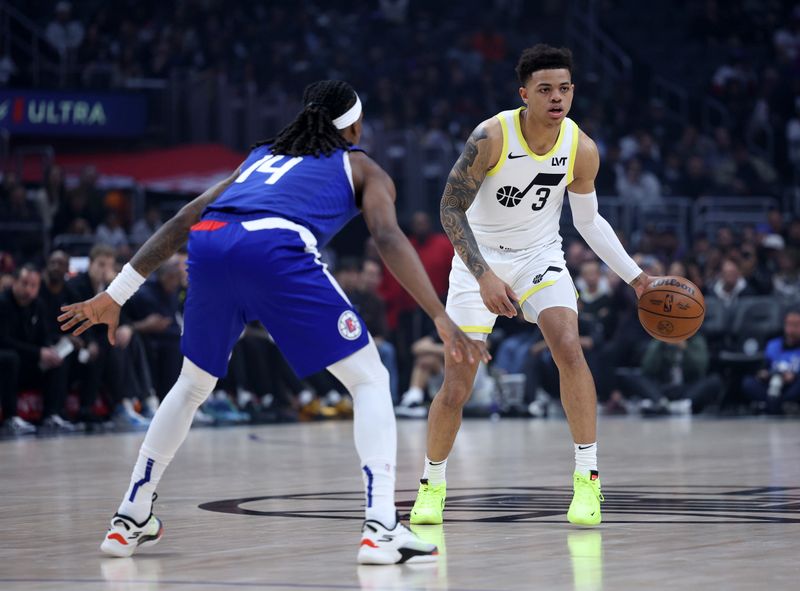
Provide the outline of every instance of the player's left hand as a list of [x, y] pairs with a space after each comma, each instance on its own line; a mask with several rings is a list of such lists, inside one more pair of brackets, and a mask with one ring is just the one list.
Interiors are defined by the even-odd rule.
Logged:
[[108, 340], [114, 346], [121, 307], [104, 291], [90, 299], [85, 301], [60, 307], [63, 313], [58, 318], [62, 331], [67, 332], [74, 328], [73, 334], [78, 336], [96, 324], [108, 324]]
[[485, 343], [470, 339], [453, 321], [446, 313], [433, 319], [439, 336], [444, 344], [446, 355], [451, 356], [454, 361], [458, 363], [466, 361], [472, 364], [482, 361], [487, 363], [491, 360], [491, 356], [486, 348]]
[[647, 288], [657, 277], [650, 276], [643, 272], [632, 281], [630, 285], [635, 291], [638, 300], [642, 295]]

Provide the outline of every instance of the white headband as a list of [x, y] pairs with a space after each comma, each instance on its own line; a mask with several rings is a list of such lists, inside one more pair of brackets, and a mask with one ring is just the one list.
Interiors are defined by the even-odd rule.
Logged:
[[350, 109], [340, 116], [333, 120], [333, 123], [336, 128], [341, 130], [347, 128], [358, 120], [362, 112], [362, 107], [360, 99], [356, 93], [356, 102]]

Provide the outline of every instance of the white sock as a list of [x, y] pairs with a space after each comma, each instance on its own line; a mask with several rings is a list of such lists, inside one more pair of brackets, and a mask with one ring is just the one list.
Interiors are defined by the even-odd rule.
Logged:
[[592, 470], [597, 471], [597, 442], [587, 444], [574, 444], [575, 466], [575, 471], [585, 476], [589, 476]]
[[355, 447], [361, 461], [362, 475], [365, 491], [366, 519], [376, 520], [391, 530], [396, 524], [396, 513], [394, 491], [397, 441], [395, 417], [391, 398], [388, 372], [382, 364], [375, 343], [370, 338], [370, 344], [348, 357], [328, 367], [329, 371], [347, 388], [353, 398], [354, 428]]
[[139, 452], [139, 456], [132, 474], [130, 484], [117, 511], [140, 523], [147, 519], [151, 511], [152, 495], [163, 473], [189, 432], [193, 417], [197, 409], [212, 391], [217, 379], [184, 358], [183, 366], [178, 379], [159, 407], [153, 418]]
[[445, 482], [445, 475], [447, 462], [447, 458], [439, 462], [432, 462], [426, 455], [422, 479], [427, 479], [430, 485], [438, 485]]
[[392, 530], [396, 522], [395, 493], [395, 466], [387, 461], [381, 460], [368, 460], [362, 467], [362, 472], [365, 491], [365, 516], [367, 520], [375, 520]]

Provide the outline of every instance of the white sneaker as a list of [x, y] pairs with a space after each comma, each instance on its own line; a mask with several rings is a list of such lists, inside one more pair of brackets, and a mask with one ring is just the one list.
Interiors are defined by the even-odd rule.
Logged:
[[[100, 547], [101, 551], [109, 555], [122, 558], [129, 557], [141, 546], [154, 545], [162, 538], [164, 529], [163, 523], [152, 514], [142, 523], [138, 523], [129, 517], [117, 513], [112, 517], [110, 526]], [[155, 502], [156, 495], [152, 498]]]
[[36, 433], [36, 427], [27, 421], [17, 416], [13, 416], [8, 420], [7, 425], [8, 430], [14, 435], [27, 435]]
[[205, 412], [199, 407], [196, 411], [192, 421], [192, 426], [207, 426], [215, 424], [215, 419], [210, 415]]
[[144, 407], [144, 413], [149, 417], [153, 417], [160, 405], [160, 402], [157, 396], [152, 394], [146, 398], [143, 405]]
[[398, 519], [393, 529], [389, 529], [376, 520], [368, 520], [364, 522], [362, 529], [362, 537], [357, 558], [358, 564], [374, 564], [378, 565], [435, 562], [438, 557], [438, 550], [436, 545], [424, 542], [402, 524]]
[[123, 399], [120, 405], [114, 415], [114, 421], [116, 426], [138, 430], [143, 430], [148, 428], [151, 421], [137, 412], [134, 408], [132, 402], [128, 399]]
[[67, 421], [57, 414], [53, 414], [45, 418], [43, 424], [47, 427], [56, 430], [66, 432], [74, 432], [76, 429], [75, 425]]
[[423, 418], [427, 417], [428, 410], [424, 405], [425, 396], [423, 391], [417, 388], [412, 388], [404, 393], [398, 406], [395, 407], [395, 413], [397, 417], [418, 418]]

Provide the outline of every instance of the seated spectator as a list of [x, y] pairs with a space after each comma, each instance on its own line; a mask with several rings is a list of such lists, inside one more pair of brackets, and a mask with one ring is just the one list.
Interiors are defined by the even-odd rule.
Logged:
[[698, 414], [718, 397], [723, 387], [722, 379], [716, 374], [708, 374], [709, 362], [709, 355], [705, 338], [698, 334], [689, 339], [675, 344], [670, 344], [654, 339], [650, 343], [642, 360], [642, 376], [629, 376], [625, 378], [634, 382], [631, 389], [640, 393], [643, 399], [642, 410], [643, 414]]
[[779, 252], [777, 256], [778, 270], [772, 278], [772, 284], [775, 295], [787, 298], [800, 298], [800, 270], [798, 267], [798, 251], [791, 249], [786, 249]]
[[754, 376], [746, 376], [743, 381], [742, 388], [745, 395], [761, 410], [773, 414], [779, 414], [783, 412], [784, 403], [800, 401], [800, 345], [800, 309], [793, 309], [785, 313], [783, 335], [769, 341], [765, 350], [765, 367]]
[[431, 218], [426, 212], [417, 211], [413, 214], [409, 239], [416, 250], [429, 277], [438, 295], [442, 298], [446, 297], [451, 266], [454, 253], [453, 247], [448, 237], [443, 232], [435, 232]]
[[712, 295], [721, 301], [724, 306], [731, 306], [737, 302], [739, 298], [756, 295], [757, 293], [747, 282], [743, 276], [737, 263], [730, 259], [725, 259], [722, 263], [719, 278], [713, 285], [712, 290]]
[[414, 360], [409, 389], [403, 395], [399, 404], [395, 410], [397, 416], [413, 418], [423, 418], [427, 416], [427, 409], [424, 405], [429, 382], [434, 377], [442, 374], [444, 370], [444, 346], [438, 339], [431, 336], [426, 336], [413, 344], [411, 350]]
[[178, 257], [172, 257], [157, 270], [155, 281], [146, 282], [138, 292], [130, 300], [127, 311], [132, 320], [132, 329], [143, 338], [145, 345], [156, 394], [161, 401], [178, 378], [183, 360], [180, 345], [181, 333], [179, 291], [181, 286], [182, 274]]
[[45, 36], [48, 42], [63, 56], [76, 52], [82, 41], [84, 36], [84, 29], [82, 24], [76, 19], [72, 18], [72, 7], [70, 3], [66, 1], [59, 1], [55, 7], [55, 19], [48, 24], [45, 30]]
[[[43, 396], [43, 425], [58, 430], [72, 431], [76, 428], [62, 417], [67, 391], [68, 366], [63, 362], [66, 355], [61, 347], [54, 346], [53, 335], [48, 335], [44, 304], [38, 296], [41, 282], [41, 273], [35, 266], [28, 264], [19, 268], [14, 275], [14, 282], [11, 289], [0, 294], [0, 349], [5, 350], [6, 365], [13, 371], [3, 376], [7, 390], [3, 413], [6, 421], [10, 421], [12, 430], [27, 431], [30, 426], [17, 416], [16, 395], [18, 389], [41, 389]], [[13, 397], [8, 392], [15, 392]]]
[[24, 185], [18, 184], [11, 187], [5, 203], [0, 204], [0, 220], [11, 222], [35, 222], [40, 220], [34, 207], [28, 200], [26, 191]]
[[163, 224], [160, 210], [158, 206], [154, 204], [150, 204], [145, 212], [145, 216], [134, 224], [130, 236], [131, 243], [137, 248], [146, 242]]
[[53, 221], [52, 234], [54, 236], [67, 233], [76, 234], [90, 234], [96, 223], [94, 216], [89, 206], [87, 195], [82, 192], [74, 191], [69, 194], [67, 202], [60, 207]]
[[45, 172], [43, 185], [37, 193], [36, 198], [41, 216], [48, 230], [52, 227], [55, 218], [61, 208], [64, 207], [67, 199], [67, 193], [64, 180], [63, 170], [60, 166], [55, 165], [48, 167]]
[[662, 204], [660, 183], [654, 174], [643, 169], [641, 162], [638, 158], [631, 158], [625, 166], [624, 174], [617, 178], [617, 191], [621, 198], [631, 205], [637, 206], [644, 210], [652, 209]]
[[129, 243], [127, 235], [120, 222], [119, 216], [116, 211], [110, 209], [106, 211], [104, 221], [97, 227], [95, 235], [97, 244], [105, 244], [115, 248], [120, 255], [124, 257], [130, 252]]
[[[152, 388], [149, 369], [146, 362], [143, 346], [134, 334], [124, 310], [115, 334], [116, 344], [113, 348], [108, 341], [105, 325], [93, 327], [81, 335], [83, 346], [87, 352], [86, 363], [72, 364], [80, 383], [80, 416], [90, 429], [100, 419], [94, 415], [93, 406], [101, 390], [104, 386], [114, 413], [114, 420], [118, 427], [139, 429], [147, 426], [148, 421], [134, 409], [133, 399], [147, 400]], [[86, 300], [103, 291], [116, 274], [114, 249], [106, 245], [95, 245], [90, 252], [88, 271], [79, 274], [68, 282], [67, 287], [74, 301]]]
[[610, 339], [616, 327], [617, 313], [611, 295], [611, 287], [607, 277], [601, 271], [600, 263], [596, 260], [588, 260], [581, 264], [578, 278], [575, 283], [580, 295], [582, 306], [581, 312], [587, 319], [598, 322], [602, 325], [605, 340]]

